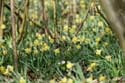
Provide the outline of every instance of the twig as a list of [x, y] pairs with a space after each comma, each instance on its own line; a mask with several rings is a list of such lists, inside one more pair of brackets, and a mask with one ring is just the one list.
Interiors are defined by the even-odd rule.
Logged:
[[42, 11], [42, 15], [43, 27], [45, 28], [41, 29], [45, 31], [43, 32], [47, 34], [53, 39], [55, 39], [52, 34], [48, 27], [48, 21], [47, 12], [46, 14], [45, 9], [44, 0], [41, 0]]
[[101, 17], [105, 20], [107, 24], [111, 27], [108, 21], [104, 15], [100, 10], [96, 4], [97, 13], [98, 12], [99, 13]]
[[16, 30], [15, 23], [14, 10], [14, 0], [10, 0], [11, 14], [12, 28], [12, 42], [13, 48], [14, 62], [15, 69], [17, 72], [18, 68], [18, 58], [16, 46]]
[[[72, 2], [72, 15], [75, 16], [76, 14], [76, 10], [77, 6], [76, 8], [77, 1], [75, 0], [74, 0]], [[73, 19], [74, 21], [74, 16]]]
[[54, 14], [53, 12], [54, 18], [54, 28], [55, 38], [57, 36], [56, 32], [57, 28], [57, 12], [56, 8], [57, 0], [53, 0], [53, 4]]
[[76, 31], [75, 35], [77, 35], [82, 28], [85, 22], [86, 21], [89, 14], [89, 12], [91, 8], [91, 2], [94, 0], [91, 0], [88, 7], [85, 17], [81, 23]]
[[[14, 13], [22, 22], [22, 18], [20, 14], [16, 11], [14, 11]], [[9, 5], [5, 3], [4, 5], [8, 10], [12, 10], [11, 9]], [[15, 9], [17, 9], [16, 7]], [[21, 11], [22, 11], [22, 10], [21, 9]]]
[[24, 37], [24, 30], [25, 32], [24, 28], [26, 24], [26, 22], [28, 15], [27, 17], [28, 12], [29, 0], [26, 0], [24, 7], [24, 14], [22, 19], [22, 23], [20, 29], [22, 30], [18, 38], [17, 43], [18, 44], [21, 42]]
[[[0, 0], [0, 27], [1, 25], [2, 23], [3, 25], [3, 4], [4, 6], [3, 0]], [[2, 39], [3, 35], [3, 30], [0, 28], [0, 39]]]

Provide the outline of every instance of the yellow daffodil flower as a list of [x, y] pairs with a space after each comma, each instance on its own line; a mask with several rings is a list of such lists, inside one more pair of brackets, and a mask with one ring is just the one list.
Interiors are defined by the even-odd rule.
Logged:
[[111, 61], [112, 60], [112, 56], [110, 55], [106, 56], [105, 55], [105, 59], [108, 61]]
[[101, 55], [102, 50], [96, 50], [96, 55]]
[[77, 43], [78, 42], [78, 38], [77, 37], [73, 37], [72, 40], [73, 43]]
[[5, 24], [1, 24], [0, 27], [0, 29], [5, 29], [6, 27], [6, 25]]
[[56, 54], [59, 54], [60, 53], [60, 49], [58, 48], [54, 50], [55, 55]]
[[55, 80], [53, 79], [48, 82], [50, 83], [55, 83]]
[[99, 21], [98, 24], [99, 27], [103, 27], [104, 25], [102, 21]]
[[79, 49], [82, 47], [80, 45], [76, 45], [76, 48]]
[[26, 48], [25, 51], [28, 55], [29, 54], [31, 53], [31, 48]]
[[39, 40], [35, 39], [37, 40], [34, 40], [34, 44], [35, 46], [39, 46], [40, 44]]
[[99, 80], [100, 81], [105, 81], [106, 79], [106, 77], [102, 75], [100, 75]]
[[19, 83], [26, 83], [26, 81], [22, 76], [19, 81]]
[[8, 71], [13, 72], [14, 71], [14, 67], [10, 65], [7, 66]]
[[63, 77], [59, 83], [67, 83], [67, 77]]
[[74, 65], [74, 64], [68, 61], [66, 65], [67, 69], [71, 69]]

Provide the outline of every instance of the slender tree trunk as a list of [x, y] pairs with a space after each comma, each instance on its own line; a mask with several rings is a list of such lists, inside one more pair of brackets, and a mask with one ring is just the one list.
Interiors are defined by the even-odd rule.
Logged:
[[17, 72], [18, 68], [18, 59], [16, 45], [16, 30], [15, 23], [14, 10], [14, 0], [10, 0], [11, 11], [11, 15], [12, 29], [12, 42], [13, 48], [14, 62], [15, 69]]
[[123, 0], [118, 0], [120, 1], [114, 0], [100, 0], [101, 4], [102, 7], [108, 20], [110, 24], [112, 29], [116, 35], [119, 40], [120, 47], [122, 48], [123, 52], [123, 58], [122, 56], [123, 64], [123, 73], [125, 77], [125, 36], [124, 38], [125, 31], [125, 27], [124, 18], [123, 20], [124, 16], [120, 15], [122, 13], [119, 11], [124, 11], [125, 9], [124, 7], [125, 3], [124, 4]]

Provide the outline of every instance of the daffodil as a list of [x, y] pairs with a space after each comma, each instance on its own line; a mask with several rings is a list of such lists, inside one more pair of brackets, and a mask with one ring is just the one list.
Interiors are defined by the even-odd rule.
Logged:
[[80, 3], [84, 4], [86, 2], [84, 0], [80, 0]]
[[76, 14], [76, 18], [80, 18], [79, 14]]
[[78, 42], [78, 38], [77, 37], [73, 37], [72, 40], [73, 43], [77, 43]]
[[7, 50], [4, 50], [2, 51], [3, 55], [7, 55]]
[[101, 55], [102, 50], [98, 50], [97, 48], [96, 53], [96, 55]]
[[91, 62], [90, 67], [94, 68], [96, 65], [95, 61], [94, 63], [92, 63]]
[[55, 80], [53, 79], [48, 82], [50, 83], [55, 83]]
[[100, 42], [101, 38], [99, 37], [98, 37], [94, 40], [96, 40], [96, 43]]
[[19, 81], [19, 83], [26, 83], [26, 81], [22, 76]]
[[62, 41], [66, 40], [66, 37], [64, 36], [62, 36]]
[[14, 67], [10, 65], [7, 66], [8, 71], [13, 72], [14, 71]]
[[64, 1], [64, 5], [67, 5], [65, 6], [69, 5], [69, 2], [68, 1]]
[[35, 55], [39, 53], [37, 49], [35, 49], [34, 51], [33, 49], [33, 54], [35, 54]]
[[112, 32], [110, 28], [108, 27], [106, 27], [105, 30], [106, 33], [111, 34], [112, 34]]
[[50, 49], [50, 48], [47, 43], [44, 43], [43, 46], [44, 47], [40, 50], [42, 51], [46, 51]]
[[23, 32], [23, 28], [19, 28], [19, 33], [22, 33]]
[[95, 20], [95, 16], [90, 16], [90, 20], [93, 20], [91, 21]]
[[33, 22], [31, 21], [29, 22], [30, 26], [33, 26]]
[[60, 53], [60, 49], [58, 48], [54, 50], [55, 55], [56, 54], [59, 54]]
[[101, 6], [99, 4], [98, 7], [99, 11], [101, 8]]
[[87, 45], [90, 41], [90, 39], [88, 38], [87, 39], [86, 37], [85, 42]]
[[6, 70], [7, 69], [3, 66], [0, 66], [0, 72], [3, 74]]
[[106, 57], [105, 55], [105, 58], [107, 61], [111, 61], [112, 60], [112, 56], [111, 55], [107, 55]]
[[92, 9], [93, 8], [95, 3], [93, 1], [91, 4]]
[[67, 77], [63, 77], [59, 83], [67, 83]]
[[103, 27], [104, 25], [102, 21], [99, 21], [98, 24], [99, 27]]
[[80, 7], [83, 9], [85, 9], [86, 5], [85, 6], [85, 1], [84, 0], [80, 0]]
[[79, 40], [81, 44], [82, 43], [85, 41], [85, 37], [83, 35], [82, 38], [81, 36]]
[[92, 31], [95, 32], [96, 32], [96, 28], [92, 28]]
[[87, 8], [86, 7], [86, 5], [84, 4], [80, 4], [80, 7], [83, 9]]
[[96, 66], [97, 64], [94, 62], [92, 63], [88, 66], [87, 71], [93, 71], [93, 70]]
[[99, 76], [99, 81], [105, 81], [106, 79], [106, 77], [102, 75]]
[[4, 73], [3, 71], [3, 74], [7, 76], [8, 74], [9, 76], [9, 70], [7, 68]]
[[63, 27], [63, 31], [66, 32], [68, 31], [68, 25], [66, 25]]
[[76, 25], [72, 25], [72, 26], [69, 30], [69, 31], [72, 35], [75, 31], [77, 26]]
[[0, 48], [4, 47], [3, 46], [1, 42], [0, 43]]
[[67, 81], [67, 83], [73, 83], [73, 79], [69, 78]]
[[5, 29], [6, 27], [6, 25], [5, 24], [1, 24], [0, 27], [0, 29]]
[[76, 30], [74, 28], [70, 28], [69, 31], [72, 35]]
[[75, 65], [74, 64], [68, 61], [66, 65], [67, 69], [73, 69], [71, 68]]
[[72, 28], [75, 29], [78, 27], [76, 25], [72, 25]]
[[31, 52], [31, 48], [28, 48], [24, 49], [27, 54], [30, 54]]
[[49, 35], [49, 40], [52, 45], [54, 43], [54, 39], [52, 39]]
[[[82, 20], [78, 14], [76, 16], [75, 22], [77, 23], [81, 23]], [[74, 30], [76, 28], [76, 24], [75, 26]]]
[[42, 39], [42, 35], [40, 33], [36, 33], [36, 37], [39, 39]]
[[93, 78], [92, 74], [90, 77], [86, 79], [86, 82], [88, 83], [92, 83], [93, 79]]
[[110, 44], [108, 42], [104, 42], [104, 46], [108, 46]]
[[80, 45], [76, 45], [76, 48], [79, 49], [82, 47]]
[[111, 29], [108, 27], [106, 27], [105, 30], [106, 33], [110, 33]]
[[88, 67], [87, 70], [88, 71], [92, 72], [93, 70], [93, 68], [92, 67]]
[[34, 40], [34, 44], [35, 46], [39, 46], [40, 44], [39, 40], [35, 39], [37, 40]]

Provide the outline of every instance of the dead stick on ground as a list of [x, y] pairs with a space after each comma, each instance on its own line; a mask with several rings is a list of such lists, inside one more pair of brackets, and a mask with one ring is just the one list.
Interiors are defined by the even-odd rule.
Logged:
[[10, 0], [11, 14], [12, 28], [12, 42], [13, 48], [14, 62], [15, 70], [18, 70], [18, 59], [16, 45], [16, 30], [15, 23], [14, 10], [14, 0]]

